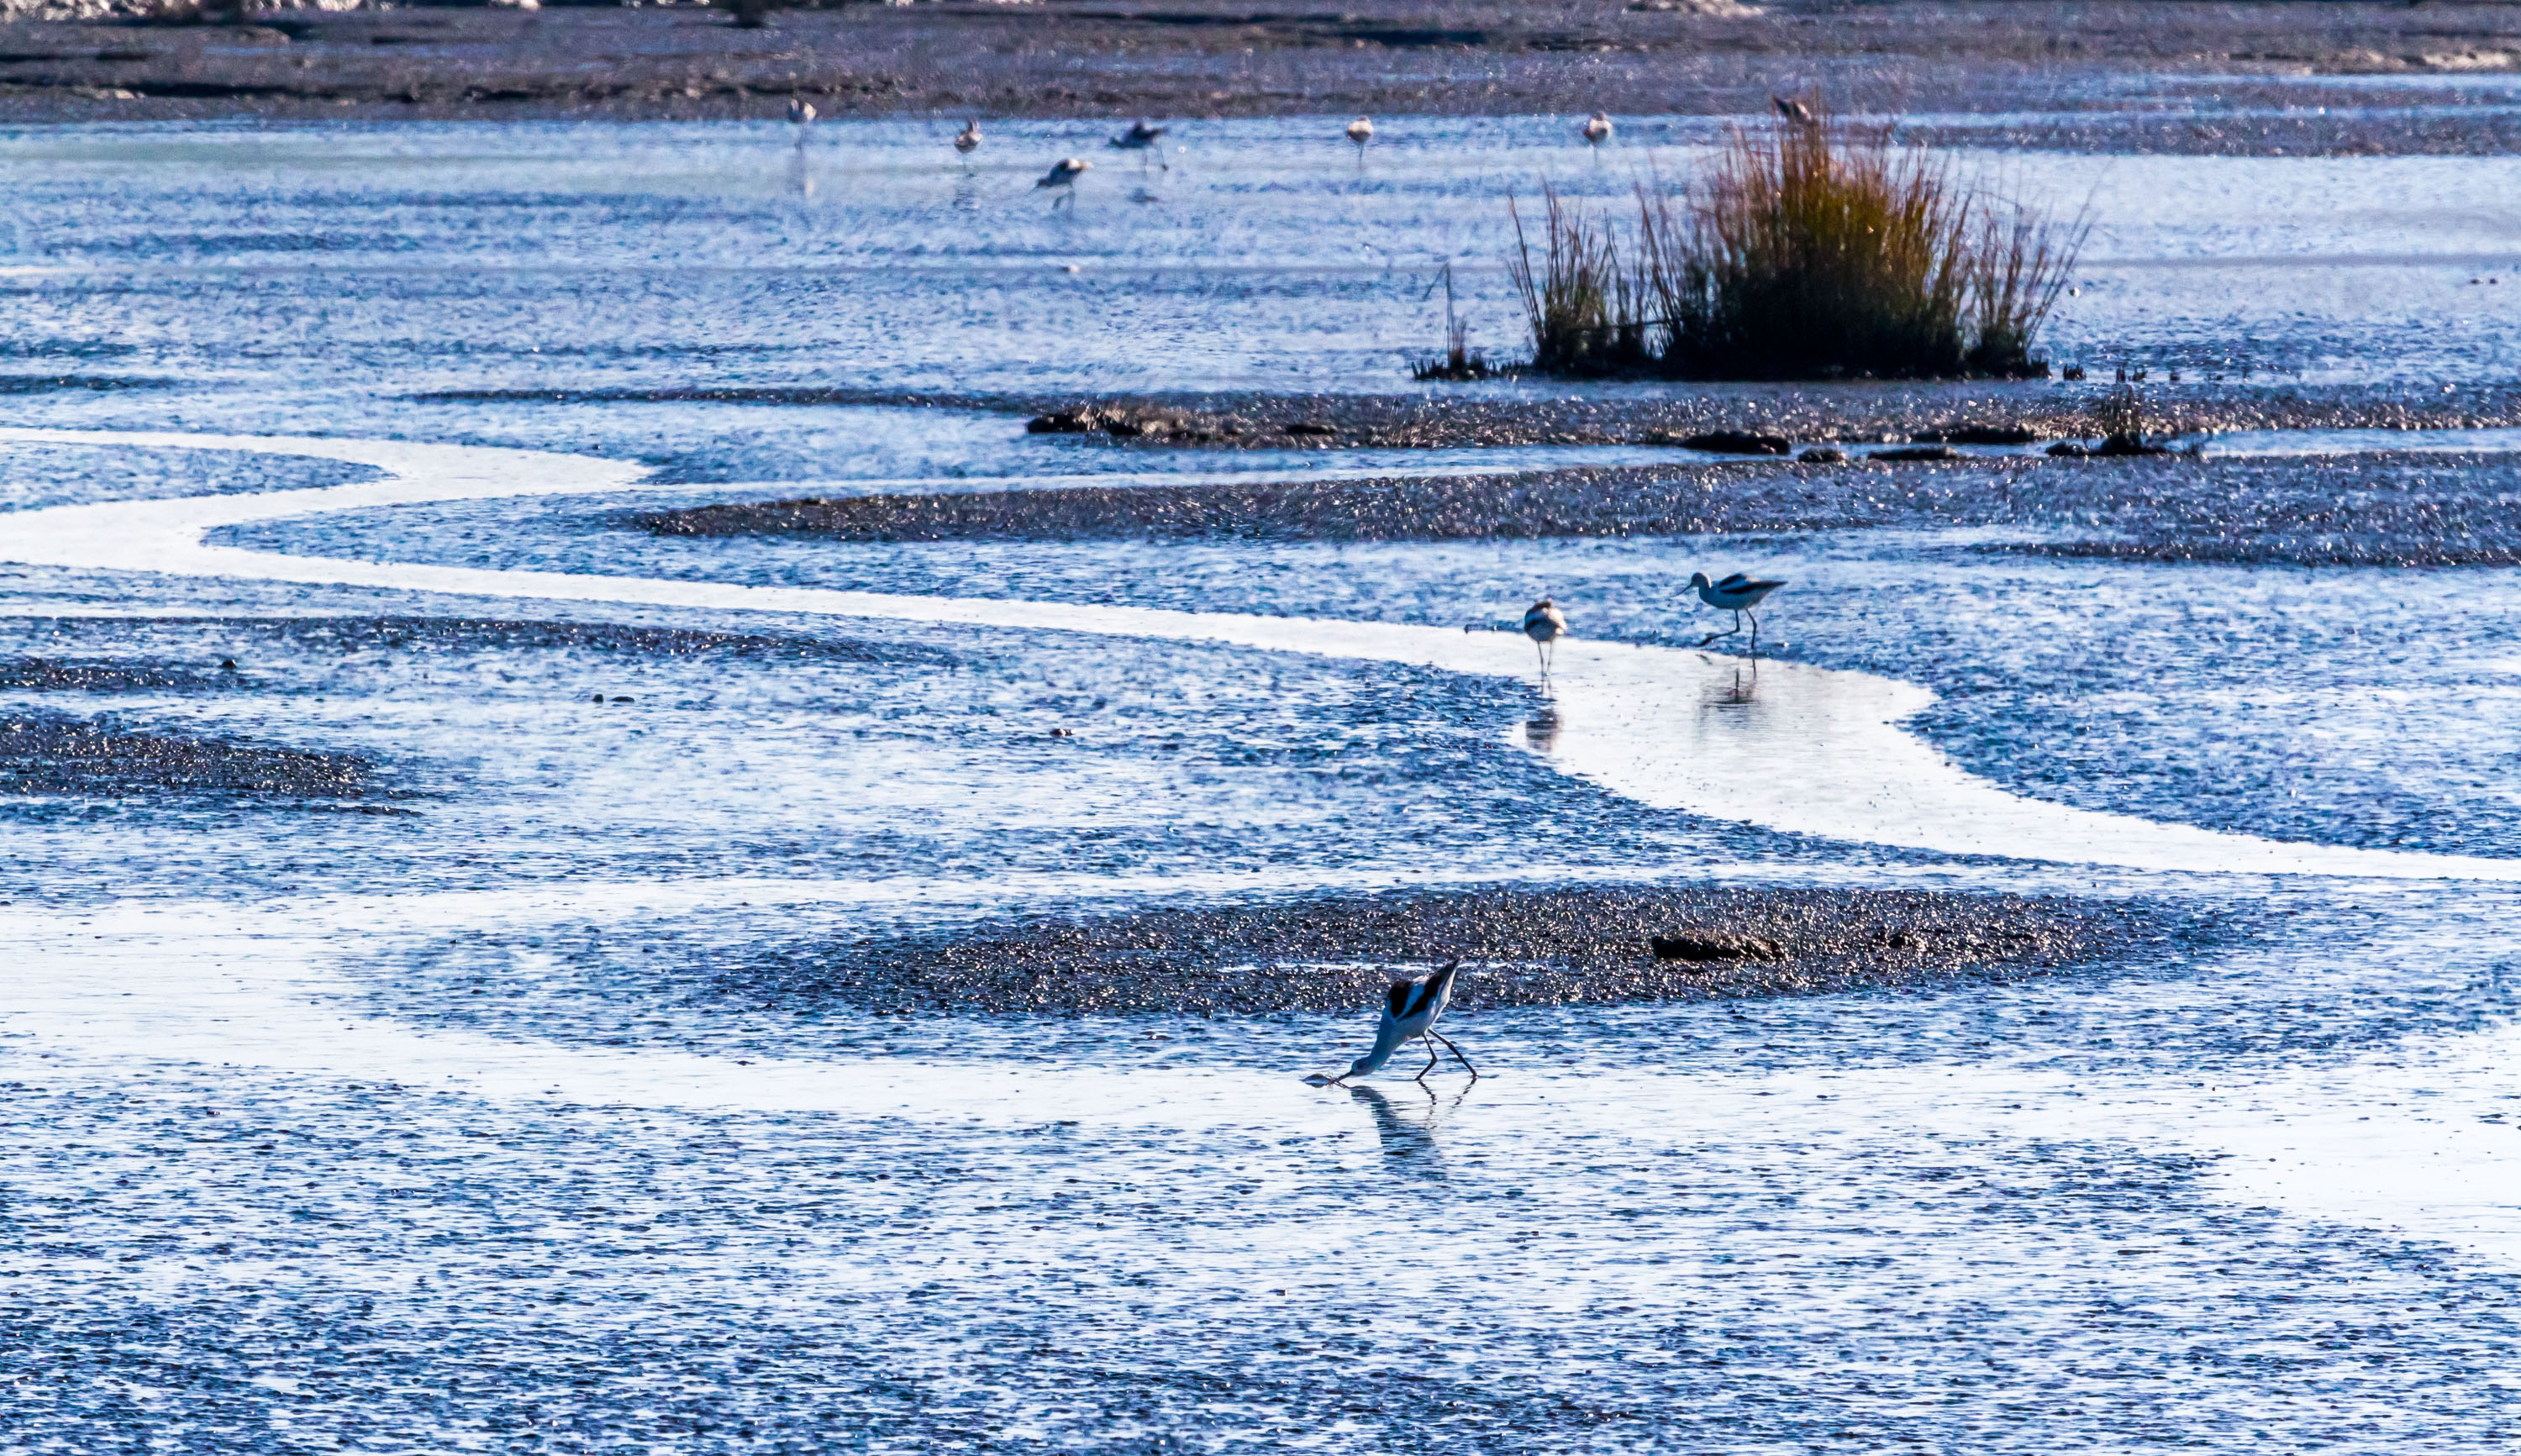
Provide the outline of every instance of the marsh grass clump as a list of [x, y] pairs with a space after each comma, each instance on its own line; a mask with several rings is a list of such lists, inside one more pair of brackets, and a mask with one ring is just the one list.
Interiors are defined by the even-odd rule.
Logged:
[[1490, 364], [1483, 351], [1472, 350], [1468, 344], [1468, 325], [1456, 311], [1451, 266], [1448, 262], [1441, 272], [1440, 283], [1445, 298], [1445, 350], [1441, 354], [1420, 356], [1410, 362], [1412, 378], [1420, 382], [1444, 381], [1466, 382], [1498, 377], [1510, 372]]
[[1954, 180], [1950, 165], [1918, 148], [1894, 146], [1888, 128], [1856, 128], [1823, 114], [1758, 132], [1737, 132], [1707, 173], [1678, 197], [1639, 184], [1635, 225], [1622, 230], [1596, 221], [1544, 187], [1545, 214], [1538, 258], [1516, 211], [1516, 252], [1508, 258], [1533, 335], [1535, 369], [1568, 375], [1644, 375], [1690, 379], [2044, 377], [2048, 367], [2033, 346], [2063, 287], [2085, 233]]

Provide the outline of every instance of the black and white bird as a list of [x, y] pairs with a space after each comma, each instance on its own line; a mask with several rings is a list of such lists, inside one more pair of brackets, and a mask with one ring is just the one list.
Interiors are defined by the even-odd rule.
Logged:
[[954, 136], [952, 144], [957, 153], [968, 160], [971, 154], [982, 144], [982, 134], [976, 119], [968, 119], [963, 129]]
[[1347, 125], [1345, 132], [1347, 138], [1358, 149], [1360, 156], [1374, 134], [1374, 126], [1370, 118], [1360, 115]]
[[[1159, 141], [1168, 128], [1150, 125], [1142, 120], [1133, 123], [1127, 132], [1108, 139], [1108, 147], [1140, 153], [1142, 168], [1148, 155], [1160, 152]], [[1164, 162], [1159, 156], [1159, 163], [1165, 170], [1169, 171], [1169, 162]]]
[[816, 110], [811, 104], [799, 99], [792, 99], [788, 105], [787, 117], [794, 131], [795, 146], [802, 148], [807, 144], [810, 126], [816, 117]]
[[1424, 977], [1397, 981], [1390, 986], [1372, 1049], [1367, 1055], [1354, 1061], [1346, 1071], [1334, 1076], [1318, 1074], [1306, 1079], [1322, 1085], [1335, 1085], [1351, 1077], [1370, 1074], [1382, 1069], [1399, 1048], [1412, 1039], [1425, 1039], [1430, 1060], [1413, 1080], [1423, 1081], [1439, 1061], [1435, 1045], [1440, 1044], [1477, 1079], [1480, 1074], [1449, 1040], [1433, 1029], [1448, 1006], [1461, 963], [1456, 958]]
[[1566, 618], [1549, 598], [1545, 598], [1528, 607], [1521, 628], [1535, 642], [1544, 677], [1550, 673], [1554, 657], [1554, 644], [1561, 636], [1570, 635]]
[[1597, 111], [1585, 121], [1581, 129], [1581, 134], [1588, 144], [1597, 148], [1614, 134], [1615, 127], [1605, 113]]
[[1817, 117], [1811, 108], [1797, 100], [1772, 95], [1772, 106], [1779, 115], [1787, 121], [1799, 125], [1812, 125], [1817, 121]]
[[1091, 167], [1091, 162], [1083, 159], [1070, 158], [1057, 162], [1036, 184], [1036, 188], [1057, 188], [1065, 190], [1063, 197], [1054, 201], [1054, 211], [1062, 203], [1073, 204], [1075, 183], [1079, 176]]
[[1728, 631], [1710, 634], [1697, 645], [1702, 648], [1721, 637], [1740, 633], [1743, 616], [1748, 615], [1751, 622], [1753, 652], [1757, 651], [1758, 625], [1755, 610], [1770, 593], [1788, 583], [1782, 580], [1756, 580], [1739, 571], [1713, 582], [1702, 572], [1695, 572], [1689, 582], [1702, 602], [1717, 609], [1735, 613], [1734, 626]]

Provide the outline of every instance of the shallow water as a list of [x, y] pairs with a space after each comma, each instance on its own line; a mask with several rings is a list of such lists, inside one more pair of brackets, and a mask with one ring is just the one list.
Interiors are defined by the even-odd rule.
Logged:
[[[371, 756], [400, 796], [372, 804], [173, 793], [0, 799], [0, 920], [15, 961], [0, 1024], [0, 1427], [17, 1448], [632, 1450], [1847, 1449], [2491, 1449], [2509, 1443], [2521, 1232], [2521, 1081], [2512, 1062], [2514, 813], [2515, 573], [2178, 567], [1990, 553], [2004, 531], [1419, 545], [665, 541], [619, 524], [624, 508], [933, 479], [942, 489], [1188, 470], [1391, 470], [1349, 454], [1190, 463], [1023, 438], [1009, 420], [928, 412], [409, 403], [413, 389], [538, 377], [518, 350], [599, 332], [632, 346], [566, 355], [571, 380], [824, 379], [703, 247], [761, 217], [662, 128], [20, 135], [40, 218], [77, 182], [169, 243], [28, 277], [69, 350], [119, 308], [160, 314], [110, 367], [181, 379], [172, 390], [22, 396], [13, 422], [519, 443], [585, 458], [432, 456], [474, 477], [442, 500], [262, 520], [261, 491], [391, 485], [355, 442], [328, 461], [169, 441], [1, 442], [0, 658], [183, 667], [206, 686], [6, 693], [0, 707]], [[1319, 1091], [1294, 1080], [1362, 1042], [1363, 1018], [977, 1020], [733, 996], [727, 968], [885, 933], [1053, 913], [1480, 882], [1999, 887], [2144, 900], [2202, 928], [2103, 966], [2027, 980], [1744, 1004], [1491, 1011], [1451, 1027], [1490, 1076]], [[1144, 348], [1215, 383], [1281, 359], [1341, 388], [1369, 377], [1334, 339], [1246, 352], [1238, 319], [1293, 310], [1317, 274], [1280, 268], [1252, 222], [1253, 310]], [[1940, 792], [1851, 838], [1833, 785], [1889, 762], [2051, 835], [2000, 857], [1918, 846]], [[1715, 622], [1671, 584], [1706, 564], [1782, 573], [1753, 712], [1723, 704], [1734, 666], [1686, 650]], [[619, 328], [625, 267], [525, 311], [463, 219], [534, 220], [527, 245], [641, 263], [644, 336]], [[236, 267], [204, 220], [243, 196], [277, 237], [298, 206], [348, 254], [383, 239], [437, 270]], [[873, 379], [1082, 379], [1127, 325], [1095, 321], [1079, 353], [1003, 373], [805, 334]], [[1495, 625], [1546, 589], [1577, 618], [1554, 699]], [[2191, 830], [2297, 846], [2277, 875], [2152, 853]], [[536, 629], [556, 621], [718, 631], [710, 642]], [[868, 162], [873, 197], [956, 179]], [[899, 296], [982, 310], [937, 268]], [[2282, 350], [2370, 325], [2328, 315], [2279, 337]], [[61, 511], [152, 502], [82, 537]], [[1610, 690], [1666, 694], [1632, 718], [1585, 707]], [[1908, 705], [1895, 722], [1805, 710], [1831, 702]], [[1320, 651], [1288, 651], [1291, 616], [1329, 618]], [[392, 146], [402, 172], [364, 171], [354, 148]]]
[[[1519, 316], [1505, 275], [1509, 193], [1531, 199], [1544, 178], [1572, 196], [1619, 207], [1639, 178], [1683, 179], [1704, 157], [1711, 125], [1627, 118], [1614, 147], [1589, 154], [1560, 118], [1419, 119], [1387, 126], [1362, 159], [1338, 136], [1338, 118], [1182, 123], [1156, 171], [1078, 123], [1001, 123], [966, 171], [926, 122], [826, 123], [801, 157], [770, 124], [27, 128], [0, 133], [20, 204], [0, 237], [0, 261], [23, 291], [17, 354], [35, 369], [204, 390], [276, 428], [314, 428], [303, 414], [272, 420], [270, 393], [298, 394], [316, 379], [355, 391], [788, 384], [971, 389], [1408, 388], [1403, 358], [1442, 342], [1435, 270], [1453, 262], [1476, 343], [1503, 355], [1521, 346]], [[2058, 359], [2327, 382], [2509, 379], [2521, 305], [2513, 159], [2224, 159], [1985, 153], [1958, 161], [2009, 195], [2092, 218], [2084, 265], [2054, 326]], [[1097, 162], [1070, 210], [1031, 185], [1051, 160], [1076, 153]]]

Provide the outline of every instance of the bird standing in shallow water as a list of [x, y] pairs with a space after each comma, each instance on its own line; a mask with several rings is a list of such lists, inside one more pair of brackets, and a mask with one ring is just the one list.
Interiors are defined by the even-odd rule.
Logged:
[[1740, 631], [1742, 616], [1749, 615], [1751, 623], [1753, 652], [1756, 659], [1758, 640], [1758, 621], [1754, 610], [1768, 594], [1788, 583], [1781, 580], [1755, 580], [1738, 571], [1712, 583], [1702, 571], [1692, 574], [1689, 584], [1706, 605], [1735, 613], [1735, 622], [1731, 631], [1712, 633], [1697, 645], [1702, 648], [1722, 636], [1734, 635]]
[[[1107, 145], [1113, 148], [1146, 153], [1154, 150], [1168, 128], [1152, 126], [1142, 120], [1133, 123], [1128, 132], [1110, 139]], [[1167, 171], [1169, 163], [1161, 163]]]
[[952, 144], [957, 153], [968, 160], [970, 155], [981, 145], [982, 135], [976, 119], [969, 119], [962, 130], [956, 134]]
[[1359, 115], [1345, 128], [1346, 137], [1355, 146], [1361, 165], [1364, 151], [1374, 135], [1374, 127], [1370, 117]]
[[1605, 113], [1597, 111], [1582, 125], [1580, 132], [1588, 144], [1597, 148], [1613, 135], [1615, 128]]
[[1314, 1075], [1306, 1079], [1323, 1085], [1335, 1085], [1351, 1077], [1369, 1074], [1380, 1069], [1401, 1045], [1414, 1038], [1427, 1039], [1429, 1061], [1414, 1079], [1422, 1082], [1439, 1061], [1434, 1044], [1441, 1043], [1477, 1080], [1480, 1074], [1450, 1041], [1432, 1029], [1447, 1007], [1460, 963], [1457, 958], [1424, 977], [1394, 982], [1388, 991], [1373, 1049], [1337, 1076]]
[[1785, 121], [1799, 125], [1811, 125], [1816, 123], [1818, 117], [1810, 108], [1800, 101], [1772, 95], [1772, 107]]
[[1544, 679], [1550, 674], [1554, 654], [1554, 642], [1563, 635], [1569, 635], [1567, 620], [1550, 599], [1545, 598], [1528, 608], [1523, 619], [1523, 632], [1536, 643]]
[[815, 107], [800, 99], [792, 99], [788, 106], [787, 118], [794, 129], [795, 145], [802, 149], [807, 144], [809, 129], [816, 116]]
[[1081, 159], [1070, 158], [1057, 162], [1036, 184], [1036, 188], [1065, 188], [1065, 195], [1053, 203], [1054, 211], [1063, 203], [1073, 205], [1075, 195], [1074, 188], [1077, 178], [1091, 167], [1091, 162]]

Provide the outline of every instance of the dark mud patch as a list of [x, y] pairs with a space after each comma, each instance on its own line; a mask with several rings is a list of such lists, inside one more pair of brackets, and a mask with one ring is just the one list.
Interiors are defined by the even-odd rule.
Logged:
[[[255, 640], [284, 644], [303, 653], [572, 650], [661, 658], [712, 658], [733, 661], [839, 661], [897, 664], [953, 665], [961, 660], [951, 652], [923, 644], [787, 634], [741, 633], [562, 620], [411, 616], [178, 617], [136, 618], [72, 615], [42, 621], [56, 640], [183, 629], [239, 645]], [[169, 680], [135, 685], [178, 687], [225, 684], [233, 674], [188, 674], [175, 667], [99, 662], [79, 664], [108, 677], [116, 670], [141, 678], [160, 673]], [[0, 663], [0, 687], [9, 686], [6, 663]]]
[[40, 713], [0, 716], [0, 796], [120, 796], [155, 794], [241, 796], [252, 797], [357, 799], [399, 796], [380, 783], [376, 765], [365, 757], [252, 744], [231, 739], [135, 731], [103, 722]]
[[57, 660], [37, 658], [0, 659], [0, 691], [112, 693], [158, 691], [195, 692], [239, 686], [242, 680], [232, 671], [202, 672], [189, 667], [108, 660]]
[[[1693, 437], [1723, 436], [1849, 445], [2030, 442], [2101, 436], [2093, 412], [2112, 387], [2097, 383], [1897, 383], [1672, 386], [1644, 394], [1606, 397], [1498, 398], [1358, 394], [1169, 392], [1090, 397], [1022, 392], [968, 393], [781, 386], [549, 390], [482, 389], [437, 391], [410, 396], [424, 402], [589, 403], [718, 403], [758, 406], [927, 408], [1023, 415], [1039, 425], [1034, 433], [1128, 448], [1198, 447], [1230, 449], [1456, 448], [1525, 445], [1689, 446]], [[2307, 386], [2192, 378], [2174, 384], [2157, 374], [2141, 386], [2147, 428], [2156, 437], [2231, 431], [2486, 429], [2521, 426], [2521, 387]]]
[[[2093, 412], [2109, 386], [2060, 383], [2001, 385], [1956, 383], [1682, 386], [1645, 395], [1603, 398], [1493, 399], [1408, 395], [1257, 395], [1173, 394], [1061, 400], [1038, 412], [1037, 419], [1092, 420], [1089, 430], [1046, 431], [1134, 446], [1167, 445], [1219, 448], [1453, 448], [1510, 445], [1662, 445], [1684, 447], [1712, 438], [1864, 445], [2100, 437]], [[2486, 385], [2446, 391], [2407, 387], [2316, 387], [2195, 380], [2174, 384], [2157, 379], [2142, 386], [2147, 429], [2158, 436], [2237, 431], [2479, 429], [2521, 425], [2521, 388]], [[954, 399], [962, 407], [990, 407], [986, 399]], [[950, 401], [905, 397], [884, 402], [909, 404]], [[1008, 399], [1003, 407], [1029, 407], [1036, 401]]]
[[1103, 486], [931, 496], [882, 496], [734, 504], [626, 516], [623, 523], [664, 536], [797, 536], [845, 541], [1225, 539], [1372, 541], [1765, 533], [1866, 528], [2016, 527], [2045, 539], [1979, 549], [2140, 560], [2419, 567], [2521, 565], [2521, 456], [2393, 455], [2304, 459], [2158, 458], [2064, 461], [2030, 456], [1801, 465], [1778, 461], [1658, 468], [1573, 469], [1513, 475], [1169, 486]]
[[2512, 69], [2521, 39], [2505, 6], [2233, 5], [2195, 3], [1804, 0], [1749, 6], [1718, 0], [1576, 0], [1540, 9], [1512, 0], [1351, 0], [1336, 8], [1213, 0], [1015, 5], [953, 3], [782, 10], [756, 30], [681, 7], [549, 6], [297, 12], [254, 26], [148, 23], [192, 10], [109, 0], [140, 25], [18, 23], [0, 30], [0, 117], [52, 120], [235, 116], [418, 119], [542, 116], [616, 118], [775, 117], [790, 98], [809, 100], [826, 115], [1162, 117], [1452, 114], [1581, 115], [1591, 109], [1693, 122], [1712, 141], [1722, 117], [1762, 115], [1780, 87], [1840, 98], [1848, 108], [1937, 116], [1939, 140], [1975, 145], [2228, 154], [2509, 153], [2521, 144], [2521, 118], [2450, 86], [2349, 93], [2316, 72], [2440, 75]]
[[[1471, 964], [1455, 1003], [1462, 1010], [1538, 1006], [1606, 1005], [1804, 995], [1976, 977], [2030, 977], [2169, 944], [2193, 930], [2150, 906], [2049, 898], [1908, 891], [1623, 887], [1361, 896], [1245, 908], [1167, 909], [1102, 918], [1017, 919], [953, 933], [871, 940], [827, 953], [756, 964], [719, 981], [720, 992], [775, 1006], [844, 1005], [894, 1012], [1236, 1015], [1344, 1012], [1378, 1004], [1390, 980], [1458, 956]], [[1676, 940], [1707, 952], [1696, 960], [1673, 951]]]

